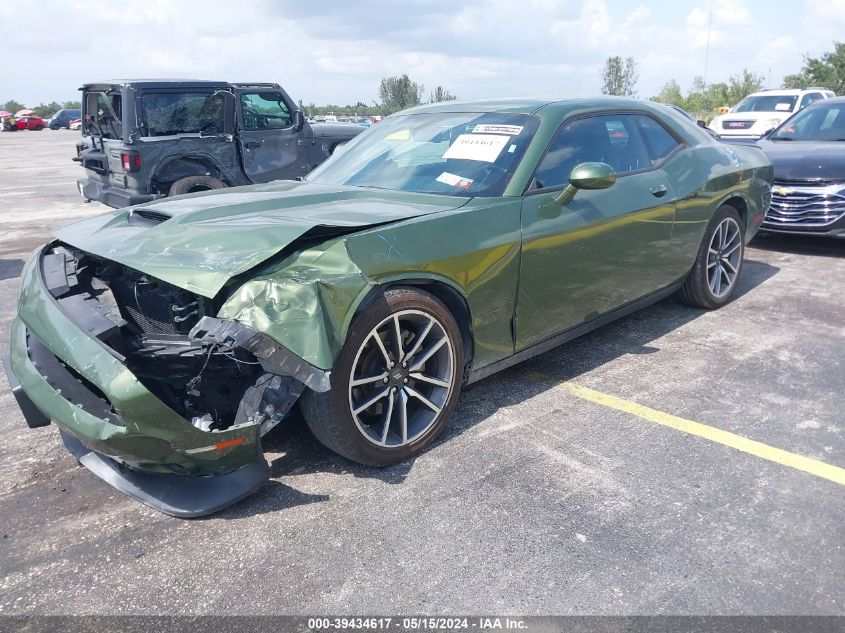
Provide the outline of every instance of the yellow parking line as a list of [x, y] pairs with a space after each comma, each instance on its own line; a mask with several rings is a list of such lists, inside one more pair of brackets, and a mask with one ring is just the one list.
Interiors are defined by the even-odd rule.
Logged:
[[[586, 387], [569, 382], [561, 383], [569, 393], [579, 398], [601, 405], [625, 412], [643, 419], [724, 445], [746, 453], [832, 481], [845, 486], [845, 469], [768, 445], [733, 433], [666, 413]], [[533, 373], [528, 378], [545, 381], [554, 379]]]

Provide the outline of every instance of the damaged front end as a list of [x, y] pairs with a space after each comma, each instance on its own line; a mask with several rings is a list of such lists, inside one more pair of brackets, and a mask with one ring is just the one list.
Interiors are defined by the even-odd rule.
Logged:
[[213, 512], [249, 494], [267, 480], [267, 466], [261, 451], [261, 438], [284, 419], [304, 389], [329, 390], [329, 374], [308, 364], [262, 333], [240, 322], [214, 317], [214, 300], [199, 296], [112, 261], [59, 243], [44, 248], [25, 268], [19, 314], [13, 325], [9, 380], [30, 426], [41, 426], [49, 419], [56, 420], [68, 449], [93, 472], [127, 494], [162, 511], [177, 516], [197, 516]]

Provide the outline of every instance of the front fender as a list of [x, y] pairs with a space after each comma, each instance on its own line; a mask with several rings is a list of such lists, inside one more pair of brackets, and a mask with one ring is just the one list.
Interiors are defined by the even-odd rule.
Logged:
[[239, 321], [269, 336], [287, 349], [318, 369], [329, 370], [342, 347], [345, 334], [353, 314], [375, 283], [362, 272], [348, 255], [345, 239], [339, 238], [294, 254], [269, 270], [242, 284], [229, 298], [218, 313], [218, 317]]

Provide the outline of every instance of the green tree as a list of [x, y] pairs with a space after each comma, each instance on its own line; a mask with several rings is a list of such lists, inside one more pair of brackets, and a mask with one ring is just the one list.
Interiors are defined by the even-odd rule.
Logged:
[[46, 105], [42, 103], [35, 107], [33, 109], [39, 117], [46, 118], [51, 116], [64, 107], [74, 107], [72, 106], [66, 106], [54, 101]]
[[0, 107], [0, 109], [13, 113], [13, 114], [19, 110], [23, 109], [27, 106], [13, 99], [8, 101]]
[[400, 76], [386, 77], [381, 80], [379, 88], [380, 107], [390, 113], [421, 104], [422, 96], [424, 88], [421, 84], [411, 81], [406, 73]]
[[834, 42], [834, 50], [825, 53], [819, 58], [812, 58], [806, 55], [801, 72], [784, 77], [783, 86], [787, 88], [803, 88], [813, 86], [828, 88], [838, 94], [845, 94], [845, 42]]
[[446, 89], [439, 85], [431, 92], [429, 103], [436, 103], [454, 100], [458, 99], [457, 97], [448, 92]]
[[727, 97], [729, 105], [733, 106], [750, 94], [762, 90], [765, 84], [764, 77], [753, 73], [744, 68], [740, 75], [731, 76], [728, 82], [727, 89]]
[[619, 96], [636, 97], [637, 95], [635, 87], [638, 80], [638, 74], [636, 61], [631, 56], [624, 60], [619, 56], [613, 56], [608, 58], [602, 71], [602, 86], [601, 90], [602, 94]]
[[666, 104], [670, 104], [683, 107], [685, 103], [678, 81], [671, 79], [663, 86], [657, 96], [653, 97], [651, 100]]

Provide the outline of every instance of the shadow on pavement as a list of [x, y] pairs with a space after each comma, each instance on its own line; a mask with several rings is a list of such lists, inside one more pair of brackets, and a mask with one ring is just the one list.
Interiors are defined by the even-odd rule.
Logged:
[[803, 255], [841, 258], [845, 257], [845, 239], [817, 236], [790, 235], [784, 234], [768, 234], [759, 234], [749, 245], [753, 248], [772, 252], [791, 253]]

